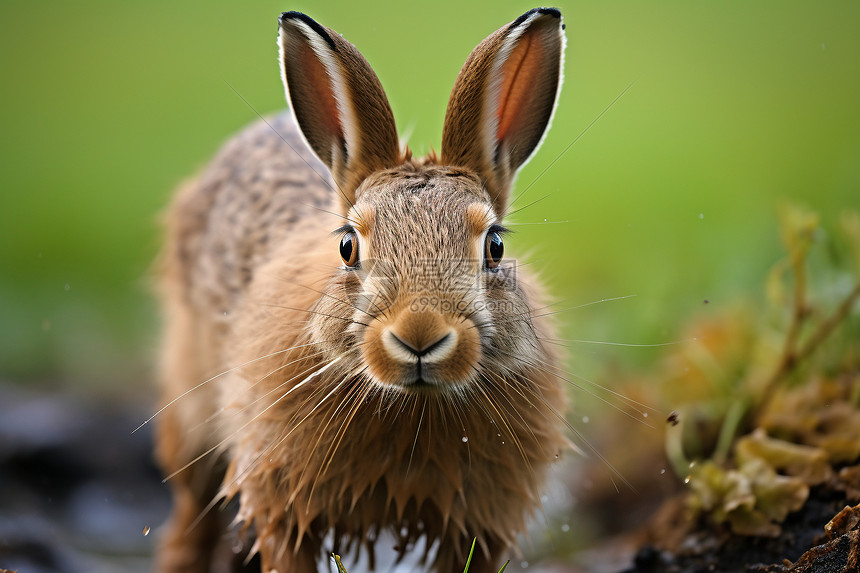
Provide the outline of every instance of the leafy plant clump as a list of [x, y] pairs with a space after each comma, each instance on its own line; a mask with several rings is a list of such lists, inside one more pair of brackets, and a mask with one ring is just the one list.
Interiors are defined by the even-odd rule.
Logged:
[[[693, 522], [702, 518], [713, 524], [726, 526], [736, 535], [777, 537], [787, 516], [805, 505], [811, 488], [831, 480], [839, 469], [860, 460], [860, 326], [855, 309], [860, 293], [860, 215], [851, 212], [842, 218], [842, 242], [824, 233], [814, 212], [795, 206], [786, 206], [781, 212], [781, 235], [788, 254], [771, 272], [766, 285], [766, 321], [760, 320], [761, 310], [742, 309], [695, 325], [692, 337], [697, 342], [669, 358], [671, 391], [683, 401], [682, 395], [699, 405], [681, 408], [680, 426], [667, 432], [667, 451], [676, 471], [689, 486], [687, 506]], [[821, 252], [830, 259], [821, 263]]]

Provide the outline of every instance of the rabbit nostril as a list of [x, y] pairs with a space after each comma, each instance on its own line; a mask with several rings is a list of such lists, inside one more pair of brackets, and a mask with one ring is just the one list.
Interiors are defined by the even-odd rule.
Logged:
[[435, 351], [440, 350], [448, 343], [454, 342], [452, 332], [449, 332], [422, 350], [419, 356], [424, 356], [429, 354]]
[[400, 338], [392, 332], [390, 334], [396, 343], [400, 344], [403, 348], [420, 358], [438, 348], [446, 342], [451, 336], [450, 332], [423, 348], [418, 348]]
[[442, 360], [451, 354], [456, 346], [457, 338], [456, 332], [452, 329], [440, 337], [428, 343], [424, 342], [417, 344], [411, 340], [402, 338], [391, 330], [387, 330], [383, 336], [383, 343], [388, 352], [393, 358], [406, 362], [415, 362], [420, 360], [426, 363]]

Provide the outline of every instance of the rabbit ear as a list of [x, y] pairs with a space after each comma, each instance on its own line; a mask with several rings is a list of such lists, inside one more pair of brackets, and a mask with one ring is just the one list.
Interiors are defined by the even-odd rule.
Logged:
[[288, 100], [298, 124], [307, 142], [321, 160], [329, 167], [341, 193], [345, 210], [355, 202], [355, 190], [364, 178], [375, 171], [396, 165], [399, 157], [399, 144], [392, 111], [378, 78], [362, 55], [338, 34], [299, 12], [284, 12], [279, 19], [280, 66]]
[[450, 98], [444, 123], [441, 156], [443, 163], [471, 168], [481, 176], [491, 196], [497, 213], [504, 213], [516, 171], [527, 161], [540, 144], [552, 116], [560, 87], [564, 44], [563, 25], [560, 12], [552, 8], [535, 8], [487, 37], [470, 55], [459, 74]]

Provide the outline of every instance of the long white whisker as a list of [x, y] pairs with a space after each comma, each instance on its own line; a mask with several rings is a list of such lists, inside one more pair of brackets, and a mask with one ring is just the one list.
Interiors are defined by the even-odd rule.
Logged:
[[410, 472], [415, 450], [424, 418], [426, 408], [427, 400], [423, 400], [421, 412], [418, 424], [410, 453], [409, 461], [407, 467], [406, 475], [408, 478]]
[[577, 339], [554, 339], [546, 338], [545, 340], [549, 342], [565, 342], [581, 344], [587, 344], [613, 346], [620, 347], [643, 348], [655, 348], [673, 346], [697, 340], [696, 338], [679, 340], [660, 343], [652, 343], [648, 344], [636, 343], [624, 343], [604, 341]]
[[[544, 403], [557, 418], [583, 443], [587, 446], [589, 450], [593, 452], [610, 471], [613, 474], [625, 484], [631, 491], [636, 492], [636, 488], [612, 465], [606, 457], [602, 455], [598, 449], [585, 438], [584, 434], [577, 429], [563, 416], [557, 412], [547, 400], [546, 398], [531, 389], [532, 394]], [[617, 492], [618, 488], [613, 479], [612, 480]]]
[[[289, 394], [306, 384], [315, 377], [319, 375], [330, 367], [339, 360], [343, 356], [339, 356], [329, 363], [312, 373], [299, 383], [292, 387], [253, 418], [238, 428], [233, 434], [234, 435], [244, 429], [258, 418], [284, 399]], [[188, 463], [165, 478], [163, 482], [167, 481], [200, 460], [223, 446], [232, 436], [224, 439], [201, 454]]]
[[369, 385], [359, 383], [355, 390], [355, 396], [354, 405], [350, 408], [350, 413], [341, 425], [324, 459], [324, 463], [320, 468], [315, 476], [314, 483], [309, 494], [309, 502], [314, 493], [316, 485], [326, 473], [331, 464], [334, 460], [340, 445], [351, 423], [361, 406], [362, 402], [366, 399], [370, 392]]
[[[245, 412], [253, 406], [282, 388], [297, 378], [304, 375], [319, 365], [315, 364], [296, 375], [279, 384], [258, 398], [249, 403], [235, 413], [240, 414]], [[250, 390], [274, 374], [298, 362], [311, 359], [325, 353], [323, 351], [319, 351], [315, 353], [300, 357], [274, 369], [261, 377], [249, 387]], [[190, 429], [189, 433], [211, 422], [224, 412], [224, 408], [222, 407], [203, 422]]]
[[605, 298], [574, 306], [547, 313], [539, 314], [530, 314], [531, 318], [536, 318], [568, 311], [572, 310], [576, 310], [599, 304], [627, 299], [636, 297], [638, 295], [632, 294], [634, 295], [627, 295], [615, 297]]
[[653, 428], [653, 426], [640, 417], [632, 415], [630, 412], [617, 406], [596, 392], [568, 378], [568, 375], [614, 396], [645, 417], [648, 415], [643, 410], [649, 410], [653, 412], [659, 412], [658, 409], [637, 401], [609, 388], [592, 381], [582, 376], [566, 372], [560, 373], [553, 370], [561, 370], [545, 363], [540, 364], [533, 361], [523, 360], [529, 365], [551, 376], [554, 376], [570, 385], [583, 391], [618, 411], [628, 417], [648, 427]]
[[[326, 422], [324, 426], [317, 431], [317, 440], [313, 448], [313, 452], [317, 450], [326, 434], [328, 428], [334, 419], [343, 408], [345, 407], [350, 396], [349, 395], [344, 399], [337, 403], [333, 411], [326, 416]], [[337, 386], [339, 387], [348, 380], [353, 379], [362, 374], [364, 370], [363, 368], [360, 372], [353, 376], [344, 375], [342, 382]], [[307, 467], [307, 463], [301, 472], [300, 481]], [[323, 402], [327, 400], [331, 394], [331, 393], [323, 399]], [[306, 415], [299, 423], [299, 426], [307, 417]], [[316, 408], [316, 407], [309, 412], [310, 415]]]
[[147, 424], [169, 407], [182, 398], [212, 381], [231, 372], [244, 367], [255, 362], [300, 348], [317, 343], [308, 343], [277, 351], [251, 360], [244, 363], [230, 368], [200, 383], [176, 397], [158, 410], [151, 416], [131, 432], [133, 434]]
[[[561, 372], [565, 375], [573, 377], [591, 386], [607, 393], [617, 398], [628, 405], [629, 407], [637, 409], [638, 412], [644, 414], [644, 410], [649, 410], [656, 413], [662, 412], [657, 408], [631, 398], [606, 386], [593, 381], [580, 375], [564, 371], [557, 367], [552, 366], [552, 368]], [[551, 372], [542, 367], [543, 371], [558, 377], [568, 383], [586, 391], [599, 398], [600, 397], [584, 388], [581, 384], [577, 384], [568, 379], [564, 376], [555, 372]]]
[[[237, 483], [253, 470], [262, 458], [272, 451], [276, 449], [297, 429], [323, 404], [337, 391], [348, 382], [349, 378], [345, 377], [320, 401], [295, 425], [289, 428], [287, 432], [275, 442], [274, 442], [254, 458], [247, 468], [234, 478], [229, 487], [231, 487]], [[336, 359], [337, 361], [345, 355], [341, 355]]]

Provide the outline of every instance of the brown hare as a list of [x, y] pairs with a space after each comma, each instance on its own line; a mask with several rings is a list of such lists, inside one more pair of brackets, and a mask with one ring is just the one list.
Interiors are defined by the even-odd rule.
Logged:
[[238, 520], [254, 540], [263, 571], [313, 573], [324, 550], [369, 549], [380, 534], [393, 535], [401, 552], [423, 537], [432, 552], [432, 568], [447, 573], [463, 569], [473, 538], [478, 540], [470, 572], [495, 571], [536, 507], [547, 468], [569, 444], [563, 427], [566, 396], [559, 375], [560, 361], [544, 340], [554, 335], [542, 311], [541, 290], [532, 278], [504, 254], [505, 217], [516, 172], [536, 150], [550, 122], [560, 86], [564, 39], [561, 15], [555, 8], [536, 8], [496, 31], [475, 48], [458, 76], [446, 111], [440, 152], [418, 160], [399, 141], [392, 112], [377, 76], [352, 44], [302, 13], [288, 12], [280, 16], [280, 67], [292, 113], [254, 124], [229, 142], [198, 178], [180, 190], [169, 211], [160, 282], [166, 324], [162, 361], [163, 408], [157, 420], [157, 455], [173, 489], [175, 507], [159, 548], [158, 571], [210, 571], [216, 564], [215, 548], [228, 525], [219, 503], [238, 499]]

